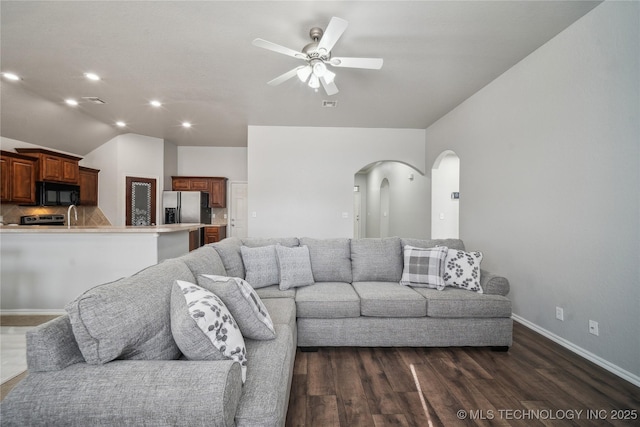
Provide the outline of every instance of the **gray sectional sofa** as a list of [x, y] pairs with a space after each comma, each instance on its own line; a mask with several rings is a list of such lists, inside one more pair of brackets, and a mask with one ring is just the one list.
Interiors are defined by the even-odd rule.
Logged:
[[[126, 278], [90, 289], [66, 307], [67, 313], [27, 333], [28, 376], [17, 385], [1, 403], [2, 426], [47, 425], [138, 425], [159, 426], [194, 425], [283, 426], [286, 418], [296, 347], [332, 346], [487, 346], [507, 349], [512, 343], [511, 301], [506, 297], [510, 285], [505, 278], [482, 271], [479, 278], [482, 293], [447, 286], [444, 290], [400, 285], [404, 268], [403, 247], [427, 248], [443, 246], [464, 251], [462, 240], [370, 239], [315, 239], [309, 238], [245, 239], [229, 238], [151, 267]], [[176, 280], [199, 284], [203, 274], [240, 277], [252, 285], [270, 316], [275, 334], [275, 339], [244, 339], [246, 350], [246, 382], [239, 363], [229, 360], [188, 360], [175, 341], [174, 303]]]

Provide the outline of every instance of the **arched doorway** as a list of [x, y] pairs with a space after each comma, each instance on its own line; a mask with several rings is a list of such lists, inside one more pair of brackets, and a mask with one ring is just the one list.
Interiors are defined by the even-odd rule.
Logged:
[[430, 216], [430, 178], [425, 176], [423, 172], [408, 164], [396, 161], [379, 161], [366, 165], [354, 174], [354, 237], [382, 237], [391, 236], [425, 238], [429, 238], [431, 221]]
[[460, 191], [459, 187], [460, 175], [460, 159], [454, 151], [446, 150], [440, 154], [434, 162], [432, 169], [431, 206], [431, 239], [444, 238], [459, 238], [459, 203]]

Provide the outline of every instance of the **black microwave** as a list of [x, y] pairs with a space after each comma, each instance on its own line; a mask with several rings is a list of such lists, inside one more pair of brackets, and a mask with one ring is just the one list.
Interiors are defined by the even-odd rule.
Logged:
[[60, 206], [79, 205], [80, 201], [80, 187], [77, 185], [46, 182], [37, 182], [36, 187], [36, 204], [42, 206]]

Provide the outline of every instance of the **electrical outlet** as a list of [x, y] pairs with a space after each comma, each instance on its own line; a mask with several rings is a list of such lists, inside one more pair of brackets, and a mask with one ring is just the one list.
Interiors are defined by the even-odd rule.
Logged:
[[564, 319], [563, 308], [557, 306], [556, 309], [556, 319], [561, 320], [559, 321], [564, 321]]
[[593, 320], [589, 320], [589, 333], [590, 333], [596, 336], [599, 336], [599, 329], [598, 322], [597, 322]]

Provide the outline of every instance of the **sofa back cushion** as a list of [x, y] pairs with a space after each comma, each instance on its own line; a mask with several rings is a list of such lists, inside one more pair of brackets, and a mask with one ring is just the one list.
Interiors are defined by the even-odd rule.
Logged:
[[179, 257], [189, 268], [195, 277], [201, 274], [211, 274], [215, 275], [226, 276], [226, 270], [222, 261], [218, 253], [211, 244], [209, 244], [192, 251], [185, 255]]
[[240, 249], [243, 244], [241, 239], [236, 237], [231, 237], [222, 240], [222, 241], [212, 244], [213, 247], [219, 255], [226, 271], [226, 275], [230, 277], [237, 277], [245, 279], [245, 269], [242, 258]]
[[304, 237], [300, 239], [300, 245], [306, 245], [309, 251], [313, 276], [316, 282], [343, 282], [352, 283], [352, 278], [351, 249], [350, 239], [345, 238], [327, 239], [319, 239]]
[[401, 278], [403, 269], [403, 260], [401, 242], [400, 237], [391, 237], [389, 238], [373, 238], [353, 239], [351, 242], [352, 278], [353, 282], [373, 281], [399, 282]]
[[69, 315], [74, 335], [84, 358], [88, 364], [103, 364], [115, 359], [158, 360], [169, 360], [178, 358], [181, 354], [171, 334], [170, 310], [171, 290], [176, 279], [194, 282], [195, 278], [185, 263], [176, 259], [170, 259], [141, 271], [132, 276], [95, 287], [85, 292], [65, 307]]
[[249, 247], [259, 247], [271, 245], [280, 245], [288, 247], [294, 247], [299, 246], [299, 239], [296, 237], [274, 238], [261, 238], [257, 237], [255, 238], [246, 238], [242, 239], [242, 245]]
[[451, 239], [425, 239], [405, 238], [401, 238], [401, 244], [403, 248], [407, 245], [422, 248], [432, 248], [438, 246], [445, 246], [450, 249], [465, 250], [464, 244], [462, 240], [450, 238]]

